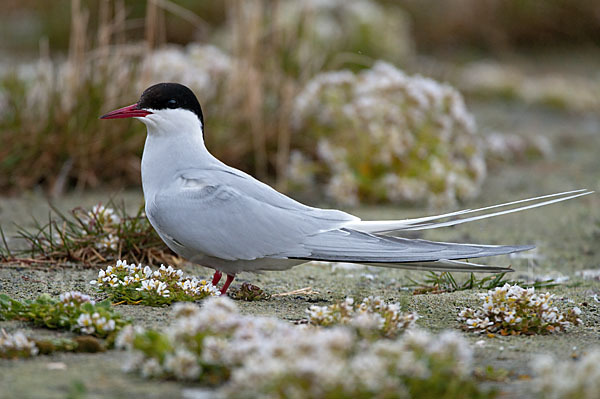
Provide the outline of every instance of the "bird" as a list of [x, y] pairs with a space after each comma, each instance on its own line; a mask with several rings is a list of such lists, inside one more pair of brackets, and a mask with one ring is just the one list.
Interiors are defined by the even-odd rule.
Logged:
[[137, 103], [106, 113], [101, 119], [135, 118], [145, 124], [147, 131], [141, 162], [142, 187], [145, 201], [145, 212], [150, 223], [167, 246], [182, 258], [215, 269], [212, 284], [216, 286], [224, 273], [228, 277], [219, 292], [225, 295], [236, 274], [246, 271], [286, 270], [294, 266], [312, 261], [345, 262], [413, 270], [503, 273], [513, 271], [511, 267], [490, 266], [466, 261], [470, 259], [513, 253], [533, 249], [532, 245], [487, 245], [432, 241], [401, 237], [403, 232], [447, 227], [542, 206], [587, 195], [594, 191], [582, 189], [524, 199], [477, 209], [467, 209], [438, 215], [399, 220], [362, 220], [358, 217], [340, 210], [311, 207], [292, 199], [246, 173], [225, 164], [212, 155], [205, 146], [204, 118], [199, 101], [191, 89], [178, 83], [159, 83], [145, 89]]

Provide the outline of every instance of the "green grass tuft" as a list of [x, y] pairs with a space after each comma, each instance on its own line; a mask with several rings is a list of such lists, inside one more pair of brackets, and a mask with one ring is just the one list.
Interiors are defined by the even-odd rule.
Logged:
[[111, 200], [106, 206], [99, 204], [88, 210], [79, 207], [72, 210], [70, 215], [65, 215], [53, 206], [47, 222], [43, 224], [34, 219], [35, 228], [31, 231], [18, 225], [18, 237], [28, 243], [28, 248], [11, 250], [6, 243], [4, 233], [0, 230], [5, 248], [0, 250], [0, 255], [4, 260], [41, 259], [56, 262], [80, 262], [88, 266], [122, 258], [128, 258], [140, 263], [179, 263], [178, 258], [166, 247], [145, 216], [143, 205], [133, 217], [128, 215], [124, 203], [117, 204]]

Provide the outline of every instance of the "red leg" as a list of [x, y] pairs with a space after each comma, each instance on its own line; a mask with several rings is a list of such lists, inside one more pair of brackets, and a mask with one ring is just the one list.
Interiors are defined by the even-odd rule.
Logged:
[[222, 276], [222, 273], [219, 271], [217, 270], [216, 269], [213, 277], [212, 284], [214, 286], [216, 286], [220, 280]]
[[226, 282], [224, 284], [220, 291], [221, 291], [221, 295], [224, 295], [229, 287], [232, 281], [234, 280], [235, 276], [236, 275], [227, 274]]

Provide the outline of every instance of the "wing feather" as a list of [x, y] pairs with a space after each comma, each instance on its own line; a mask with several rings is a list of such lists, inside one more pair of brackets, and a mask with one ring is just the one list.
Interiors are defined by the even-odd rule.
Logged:
[[348, 229], [342, 229], [319, 234], [308, 238], [304, 242], [305, 247], [311, 251], [311, 255], [303, 258], [314, 260], [369, 263], [432, 262], [442, 260], [453, 260], [484, 257], [506, 254], [533, 249], [533, 246], [490, 245], [465, 244], [429, 241], [418, 239], [411, 239], [366, 233]]
[[[226, 260], [250, 260], [267, 257], [307, 256], [311, 253], [301, 245], [305, 237], [338, 228], [354, 217], [339, 211], [329, 212], [305, 206], [278, 193], [267, 185], [244, 187], [244, 180], [227, 173], [197, 171], [182, 174], [169, 186], [148, 200], [146, 210], [149, 219], [158, 232], [173, 239], [188, 251], [195, 252]], [[273, 192], [289, 200], [280, 200]], [[239, 179], [235, 184], [231, 184], [231, 179]]]

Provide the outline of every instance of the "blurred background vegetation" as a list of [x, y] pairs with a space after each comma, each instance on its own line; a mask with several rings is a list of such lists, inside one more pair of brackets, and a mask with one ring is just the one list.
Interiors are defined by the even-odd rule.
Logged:
[[[361, 201], [450, 203], [476, 196], [488, 170], [504, 162], [552, 155], [551, 143], [542, 136], [522, 136], [479, 129], [468, 107], [473, 99], [513, 101], [577, 113], [596, 112], [600, 109], [600, 83], [598, 45], [600, 41], [600, 3], [593, 0], [346, 0], [227, 0], [223, 1], [161, 0], [3, 0], [0, 6], [0, 190], [3, 195], [39, 190], [54, 196], [73, 190], [139, 186], [139, 163], [144, 141], [143, 125], [130, 121], [107, 123], [97, 117], [114, 108], [135, 102], [144, 88], [157, 81], [178, 81], [193, 88], [205, 110], [207, 146], [217, 157], [284, 190], [351, 205]], [[564, 73], [557, 74], [546, 66], [569, 57]]]

